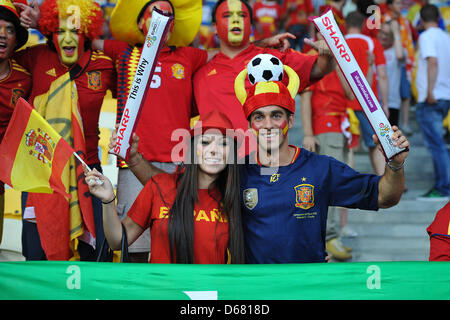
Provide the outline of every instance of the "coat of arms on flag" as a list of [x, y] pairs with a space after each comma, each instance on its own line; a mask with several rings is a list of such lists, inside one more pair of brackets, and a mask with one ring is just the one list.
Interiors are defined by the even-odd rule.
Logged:
[[295, 206], [306, 210], [314, 206], [314, 186], [309, 184], [301, 184], [294, 187], [296, 194], [296, 202]]
[[46, 164], [51, 168], [51, 164], [53, 157], [53, 152], [56, 145], [53, 141], [51, 137], [40, 128], [36, 128], [38, 130], [32, 129], [27, 133], [25, 135], [25, 142], [26, 146], [30, 147], [29, 154], [35, 157], [39, 160]]
[[52, 193], [55, 191], [69, 198], [68, 189], [61, 179], [61, 175], [67, 164], [69, 159], [74, 151], [69, 145], [24, 99], [20, 98], [17, 104], [1, 145], [0, 146], [0, 159], [2, 163], [0, 167], [0, 179], [13, 188], [20, 191], [43, 193]]

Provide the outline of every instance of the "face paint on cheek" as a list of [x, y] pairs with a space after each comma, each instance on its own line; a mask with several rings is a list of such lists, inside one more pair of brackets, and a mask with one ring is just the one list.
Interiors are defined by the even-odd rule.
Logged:
[[[158, 1], [153, 4], [149, 7], [147, 9], [144, 13], [140, 20], [141, 22], [142, 27], [142, 31], [146, 36], [148, 32], [150, 27], [153, 9], [154, 8], [155, 8], [161, 11], [166, 14], [170, 14], [173, 15], [173, 11], [171, 5], [166, 1]], [[174, 25], [173, 20], [169, 28], [169, 36], [166, 38], [168, 39], [173, 31], [174, 27]]]
[[251, 126], [252, 130], [257, 137], [259, 134], [259, 128], [253, 123], [251, 123]]
[[58, 35], [54, 33], [52, 35], [53, 44], [54, 44], [57, 51], [59, 57], [63, 57], [62, 56], [61, 50], [62, 51], [60, 47], [58, 39]]
[[144, 13], [144, 14], [141, 19], [141, 24], [142, 32], [145, 34], [143, 35], [147, 35], [149, 28], [151, 20], [151, 10], [146, 10]]
[[289, 128], [288, 124], [286, 120], [284, 120], [280, 126], [280, 128], [282, 131], [283, 138], [284, 137], [286, 137], [288, 133]]
[[69, 44], [75, 48], [72, 54], [68, 55], [61, 46], [65, 44], [64, 38], [66, 35], [61, 36], [55, 33], [53, 33], [52, 39], [58, 54], [58, 55], [63, 63], [68, 66], [72, 65], [77, 62], [83, 51], [84, 51], [85, 37], [83, 34], [76, 34]]
[[218, 37], [230, 46], [241, 46], [247, 44], [249, 41], [251, 30], [250, 14], [246, 6], [239, 0], [227, 0], [220, 5], [216, 13], [216, 25]]

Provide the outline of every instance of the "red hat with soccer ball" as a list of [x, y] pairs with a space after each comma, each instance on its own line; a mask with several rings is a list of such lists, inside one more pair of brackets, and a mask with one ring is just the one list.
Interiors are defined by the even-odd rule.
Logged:
[[[235, 92], [238, 99], [243, 106], [244, 114], [247, 119], [257, 109], [270, 105], [276, 105], [284, 108], [295, 114], [295, 96], [297, 95], [300, 84], [299, 78], [295, 71], [287, 65], [283, 65], [278, 58], [270, 54], [258, 54], [249, 62], [246, 68], [239, 73], [235, 80]], [[289, 76], [289, 83], [287, 87], [281, 82], [283, 75], [283, 70]], [[252, 86], [247, 92], [245, 88], [245, 79], [247, 75]]]

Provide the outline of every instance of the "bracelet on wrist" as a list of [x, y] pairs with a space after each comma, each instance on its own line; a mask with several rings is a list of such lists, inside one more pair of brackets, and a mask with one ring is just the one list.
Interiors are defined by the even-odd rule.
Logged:
[[392, 161], [388, 161], [387, 163], [388, 167], [393, 171], [396, 172], [400, 170], [404, 167], [406, 160], [401, 165], [397, 167], [398, 166], [395, 166], [390, 163]]
[[106, 204], [104, 205], [109, 204], [115, 201], [116, 200], [116, 196], [114, 193], [114, 198], [111, 200], [107, 202], [103, 202], [102, 200], [102, 204]]

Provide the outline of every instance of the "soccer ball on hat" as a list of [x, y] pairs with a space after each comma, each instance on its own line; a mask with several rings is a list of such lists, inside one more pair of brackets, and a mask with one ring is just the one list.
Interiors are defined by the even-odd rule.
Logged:
[[270, 54], [258, 54], [249, 62], [247, 66], [248, 76], [249, 82], [253, 85], [258, 82], [263, 81], [281, 81], [283, 77], [283, 65], [281, 61], [276, 57]]

